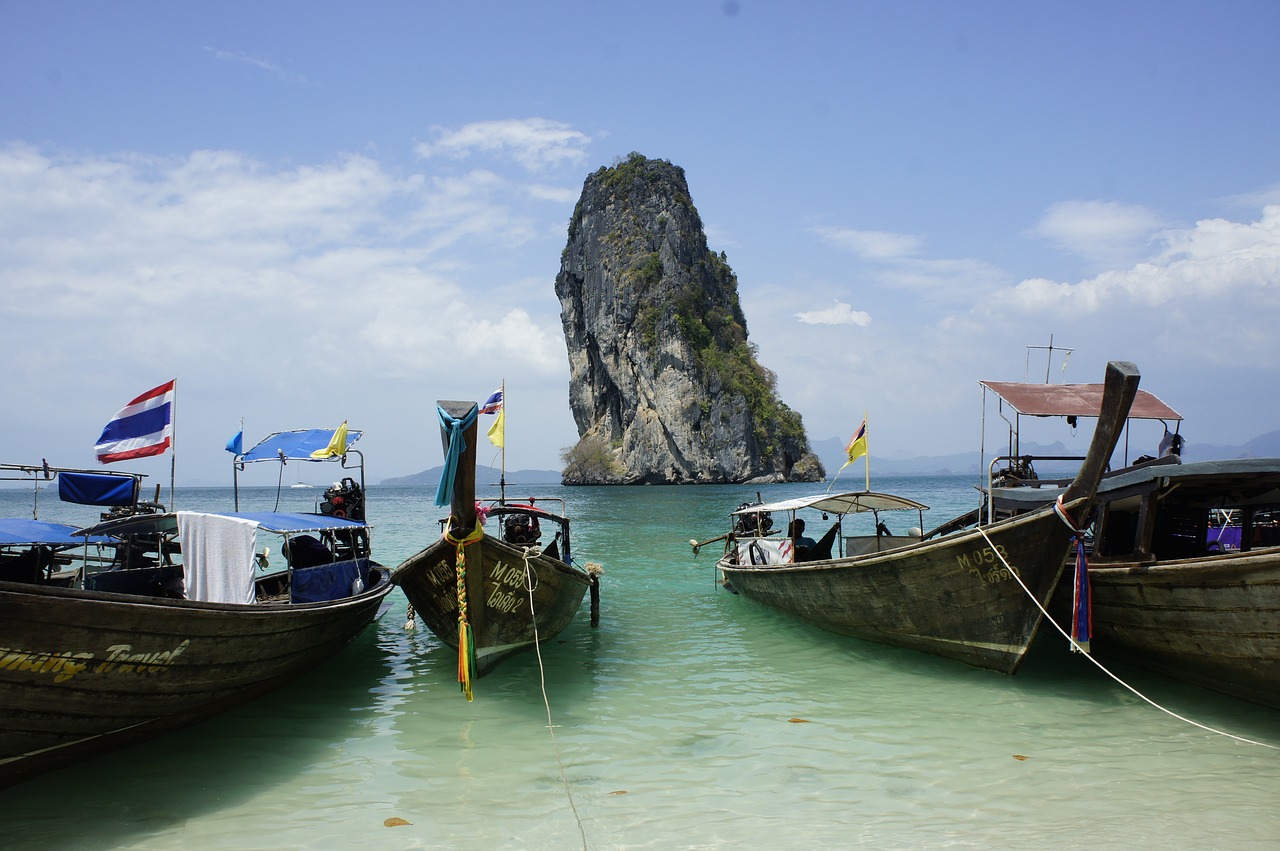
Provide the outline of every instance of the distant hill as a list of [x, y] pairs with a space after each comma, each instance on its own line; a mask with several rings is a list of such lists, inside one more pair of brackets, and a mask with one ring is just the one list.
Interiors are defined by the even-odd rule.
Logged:
[[[384, 486], [420, 486], [437, 487], [443, 471], [443, 466], [439, 466], [414, 474], [381, 480], [378, 484]], [[561, 484], [561, 473], [553, 470], [523, 470], [506, 472], [506, 483], [510, 485], [519, 484]], [[495, 484], [499, 481], [502, 472], [497, 468], [479, 465], [476, 469], [476, 481], [478, 485]]]
[[[872, 475], [896, 475], [900, 476], [923, 475], [979, 474], [980, 454], [976, 451], [944, 455], [889, 458], [872, 455]], [[1185, 461], [1226, 460], [1245, 458], [1280, 458], [1280, 431], [1273, 431], [1254, 438], [1242, 445], [1227, 445], [1187, 442], [1182, 454]], [[812, 448], [822, 461], [831, 478], [846, 460], [845, 450], [846, 440], [836, 437], [812, 442]], [[1039, 455], [1082, 455], [1085, 449], [1069, 450], [1060, 441], [1049, 445], [1023, 443], [1024, 454]], [[1042, 476], [1049, 473], [1068, 475], [1074, 471], [1065, 462], [1057, 465], [1046, 462], [1035, 466]], [[849, 469], [861, 468], [863, 463], [860, 458]], [[843, 476], [850, 475], [847, 469]]]
[[[944, 475], [979, 475], [980, 453], [973, 451], [954, 454], [889, 458], [872, 455], [872, 475], [913, 476]], [[1254, 438], [1242, 445], [1224, 445], [1187, 442], [1182, 456], [1188, 461], [1247, 458], [1280, 458], [1280, 431], [1273, 431]], [[834, 476], [845, 460], [845, 439], [833, 437], [812, 442], [812, 449], [826, 467], [828, 478]], [[506, 478], [508, 484], [561, 484], [561, 473], [554, 470], [507, 471]], [[437, 486], [444, 467], [438, 466], [415, 474], [382, 480], [378, 485], [395, 486]], [[1083, 454], [1083, 449], [1076, 451], [1068, 449], [1060, 441], [1047, 445], [1028, 443], [1023, 445], [1026, 453], [1034, 455], [1062, 455]], [[496, 468], [478, 465], [475, 478], [479, 484], [497, 483], [501, 472]], [[1054, 465], [1047, 463], [1036, 465], [1042, 475], [1055, 474], [1070, 475], [1070, 464]], [[842, 481], [856, 467], [860, 472], [863, 461], [859, 460], [842, 474]]]

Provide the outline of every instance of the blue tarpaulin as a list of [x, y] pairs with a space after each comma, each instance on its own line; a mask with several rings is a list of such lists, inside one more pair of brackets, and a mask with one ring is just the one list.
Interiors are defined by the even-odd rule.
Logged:
[[[85, 543], [85, 537], [78, 534], [75, 526], [45, 521], [10, 518], [0, 518], [0, 545], [7, 546], [38, 545], [59, 546], [81, 545]], [[88, 539], [88, 543], [107, 543], [112, 541], [108, 538], [95, 536]]]
[[102, 506], [130, 506], [135, 504], [138, 480], [133, 476], [92, 473], [60, 472], [57, 477], [59, 496], [62, 501], [76, 504]]
[[[238, 457], [241, 462], [252, 462], [278, 460], [282, 457], [288, 460], [300, 460], [323, 461], [328, 458], [316, 459], [311, 458], [311, 453], [327, 448], [337, 429], [329, 428], [287, 431], [272, 434]], [[362, 436], [362, 432], [357, 430], [347, 430], [347, 445], [351, 446]]]
[[354, 595], [364, 588], [368, 581], [369, 559], [360, 559], [293, 570], [290, 582], [290, 596], [293, 603], [326, 602]]

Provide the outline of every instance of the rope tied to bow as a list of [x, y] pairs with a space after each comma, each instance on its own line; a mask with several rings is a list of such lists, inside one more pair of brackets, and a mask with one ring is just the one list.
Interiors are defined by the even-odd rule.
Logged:
[[473, 684], [476, 668], [476, 657], [474, 633], [469, 621], [466, 585], [466, 546], [479, 541], [484, 537], [482, 525], [478, 519], [472, 532], [460, 538], [454, 536], [451, 531], [453, 519], [451, 516], [443, 536], [444, 540], [455, 547], [456, 586], [458, 610], [458, 680], [468, 701], [473, 700]]
[[1073, 582], [1072, 619], [1070, 640], [1072, 652], [1089, 653], [1092, 629], [1092, 606], [1091, 589], [1088, 572], [1088, 563], [1084, 540], [1084, 530], [1080, 529], [1067, 512], [1060, 494], [1054, 504], [1054, 510], [1057, 515], [1072, 531], [1072, 539], [1076, 552]]

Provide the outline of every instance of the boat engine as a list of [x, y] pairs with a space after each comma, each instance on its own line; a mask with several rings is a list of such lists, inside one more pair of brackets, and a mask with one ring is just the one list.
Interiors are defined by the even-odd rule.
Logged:
[[[736, 533], [755, 536], [766, 536], [774, 533], [771, 512], [762, 511], [754, 513], [738, 514], [733, 528]], [[752, 507], [758, 503], [744, 503], [739, 506], [738, 511]]]
[[364, 521], [365, 517], [364, 496], [361, 488], [352, 478], [347, 477], [327, 488], [323, 493], [324, 500], [320, 506], [321, 514], [358, 521]]

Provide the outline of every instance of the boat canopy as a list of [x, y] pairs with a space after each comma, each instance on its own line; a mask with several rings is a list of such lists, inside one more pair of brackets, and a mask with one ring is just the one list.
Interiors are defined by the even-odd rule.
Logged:
[[[1021, 415], [1046, 417], [1055, 416], [1096, 417], [1100, 414], [1104, 387], [1102, 383], [1090, 384], [1038, 384], [1014, 382], [980, 381], [981, 386], [990, 390]], [[1183, 417], [1148, 391], [1138, 390], [1128, 415], [1129, 419], [1167, 420], [1180, 421]]]
[[[26, 546], [41, 545], [58, 547], [77, 546], [85, 543], [85, 537], [79, 534], [74, 526], [54, 522], [16, 518], [0, 518], [0, 546]], [[90, 537], [88, 543], [114, 543], [107, 537]]]
[[[291, 534], [368, 528], [365, 523], [328, 515], [282, 512], [208, 512], [221, 516], [256, 522], [261, 530], [279, 534]], [[177, 531], [177, 514], [171, 512], [163, 514], [148, 514], [110, 520], [76, 531], [77, 536], [106, 534], [118, 536], [142, 534], [162, 534]]]
[[811, 508], [832, 514], [843, 515], [852, 513], [903, 510], [928, 511], [928, 506], [910, 499], [889, 494], [863, 491], [837, 494], [822, 494], [769, 503], [748, 506], [735, 511], [733, 515], [754, 514], [762, 512], [791, 511], [807, 508]]
[[[336, 428], [295, 430], [275, 433], [268, 436], [237, 458], [240, 462], [251, 462], [285, 460], [323, 461], [329, 458], [312, 458], [312, 453], [326, 448], [332, 441]], [[363, 432], [358, 430], [348, 430], [346, 443], [349, 447], [360, 439]]]

